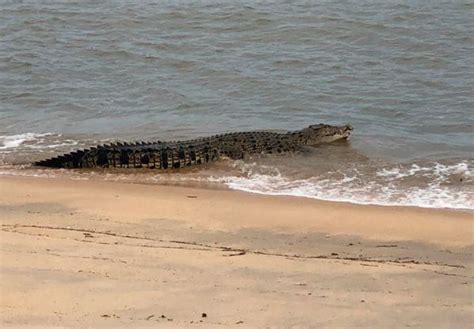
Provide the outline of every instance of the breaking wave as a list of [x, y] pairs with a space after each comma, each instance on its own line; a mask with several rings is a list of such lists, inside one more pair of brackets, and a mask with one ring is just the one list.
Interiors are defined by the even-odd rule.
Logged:
[[[237, 190], [270, 195], [283, 195], [361, 204], [474, 210], [474, 160], [456, 160], [418, 161], [402, 164], [391, 164], [361, 157], [355, 153], [347, 154], [338, 152], [336, 148], [319, 148], [317, 157], [311, 158], [268, 158], [266, 162], [261, 159], [251, 163], [243, 161], [230, 161], [220, 166], [184, 173], [136, 172], [132, 170], [88, 171], [49, 170], [31, 167], [30, 163], [36, 159], [52, 156], [97, 143], [91, 139], [81, 143], [57, 133], [28, 133], [0, 137], [0, 175], [32, 176], [41, 177], [63, 177], [82, 180], [107, 180], [137, 183], [166, 184], [215, 184]], [[352, 161], [346, 162], [347, 157]], [[340, 151], [347, 151], [344, 147]]]
[[3, 153], [17, 152], [19, 147], [23, 149], [53, 149], [64, 146], [73, 146], [78, 144], [78, 142], [73, 140], [67, 139], [62, 138], [62, 134], [46, 133], [34, 133], [29, 132], [20, 134], [12, 135], [0, 135], [0, 152]]
[[266, 167], [266, 173], [261, 173], [256, 165], [241, 164], [241, 170], [244, 175], [224, 177], [216, 179], [233, 189], [262, 194], [294, 196], [312, 198], [321, 200], [347, 202], [358, 204], [398, 206], [412, 206], [428, 208], [445, 208], [474, 210], [474, 189], [472, 189], [474, 181], [473, 164], [468, 161], [464, 161], [459, 163], [447, 165], [436, 162], [423, 166], [417, 164], [393, 166], [376, 170], [374, 175], [355, 169], [350, 173], [336, 172], [323, 174], [304, 179], [292, 179], [280, 173], [279, 169]]

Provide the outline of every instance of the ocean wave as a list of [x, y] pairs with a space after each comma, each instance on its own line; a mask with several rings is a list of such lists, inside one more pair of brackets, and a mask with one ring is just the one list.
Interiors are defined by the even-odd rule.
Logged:
[[78, 144], [78, 142], [73, 140], [67, 139], [63, 139], [61, 134], [49, 133], [33, 133], [29, 132], [20, 134], [12, 135], [0, 135], [0, 153], [7, 153], [17, 151], [20, 147], [24, 149], [52, 149], [64, 146], [73, 146]]
[[451, 175], [460, 175], [462, 180], [463, 178], [470, 179], [474, 178], [474, 173], [470, 168], [468, 162], [466, 161], [448, 165], [439, 163], [437, 162], [430, 166], [424, 167], [417, 164], [413, 164], [408, 167], [399, 166], [390, 168], [383, 168], [376, 172], [377, 176], [392, 179], [398, 179], [416, 176], [419, 175], [426, 177], [430, 177], [438, 181], [442, 181], [446, 179]]
[[[356, 170], [349, 174], [340, 172], [338, 180], [335, 176], [321, 175], [305, 179], [292, 179], [283, 175], [276, 168], [267, 168], [268, 173], [260, 173], [254, 166], [244, 165], [241, 170], [247, 174], [240, 176], [233, 176], [213, 178], [233, 189], [262, 194], [296, 196], [331, 201], [347, 202], [357, 204], [394, 206], [413, 206], [427, 208], [444, 208], [474, 210], [474, 192], [468, 187], [472, 185], [473, 177], [471, 166], [467, 161], [449, 165], [434, 163], [423, 167], [414, 163], [406, 168], [401, 165], [377, 170], [375, 175], [369, 175]], [[411, 179], [411, 184], [407, 184], [407, 179]], [[424, 180], [419, 178], [428, 178]]]
[[0, 150], [3, 150], [15, 148], [19, 147], [22, 144], [29, 141], [35, 141], [40, 140], [44, 137], [52, 135], [51, 133], [45, 133], [41, 134], [33, 133], [22, 133], [24, 134], [10, 135], [4, 135], [0, 136]]
[[474, 176], [473, 171], [474, 161], [467, 160], [454, 163], [444, 163], [434, 162], [366, 167], [360, 162], [353, 167], [321, 172], [305, 178], [297, 178], [275, 166], [241, 161], [230, 162], [230, 169], [227, 165], [220, 168], [206, 169], [190, 173], [165, 173], [157, 171], [111, 170], [100, 169], [91, 171], [35, 168], [30, 166], [1, 166], [0, 175], [40, 177], [58, 177], [76, 180], [99, 180], [132, 183], [181, 185], [186, 184], [207, 186], [225, 186], [232, 189], [261, 194], [302, 197], [328, 201], [344, 202], [367, 205], [400, 206], [410, 206], [426, 208], [442, 208], [474, 211]]

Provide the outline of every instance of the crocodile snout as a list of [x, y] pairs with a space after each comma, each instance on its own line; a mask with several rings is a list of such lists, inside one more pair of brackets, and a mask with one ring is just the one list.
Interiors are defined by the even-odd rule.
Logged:
[[347, 140], [349, 139], [353, 130], [353, 127], [351, 125], [347, 125], [343, 127], [342, 132], [342, 138], [346, 139]]

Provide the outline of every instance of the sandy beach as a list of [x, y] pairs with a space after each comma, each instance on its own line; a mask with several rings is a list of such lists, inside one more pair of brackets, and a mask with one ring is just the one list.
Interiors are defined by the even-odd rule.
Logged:
[[472, 1], [37, 1], [3, 0], [0, 9], [0, 328], [428, 328], [474, 329], [474, 191], [473, 96], [474, 74]]
[[301, 198], [266, 196], [227, 190], [58, 179], [2, 176], [0, 180], [1, 253], [0, 310], [2, 327], [190, 327], [205, 328], [234, 327], [238, 328], [291, 327], [379, 327], [467, 328], [473, 324], [473, 215], [469, 212], [400, 207], [361, 206], [341, 203], [323, 202]]

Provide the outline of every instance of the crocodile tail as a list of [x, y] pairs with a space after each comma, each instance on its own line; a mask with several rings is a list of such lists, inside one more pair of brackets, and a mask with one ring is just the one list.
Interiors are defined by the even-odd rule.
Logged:
[[35, 162], [34, 165], [37, 166], [47, 167], [54, 168], [63, 168], [65, 167], [64, 162], [65, 157], [63, 156], [59, 157], [55, 157], [45, 160]]
[[46, 167], [57, 168], [61, 168], [60, 164], [58, 163], [56, 158], [50, 158], [50, 159], [34, 162], [34, 165], [37, 166]]
[[83, 163], [83, 159], [85, 155], [90, 151], [88, 150], [81, 150], [59, 156], [44, 160], [35, 162], [34, 165], [37, 166], [47, 167], [54, 168], [79, 168], [84, 167]]

